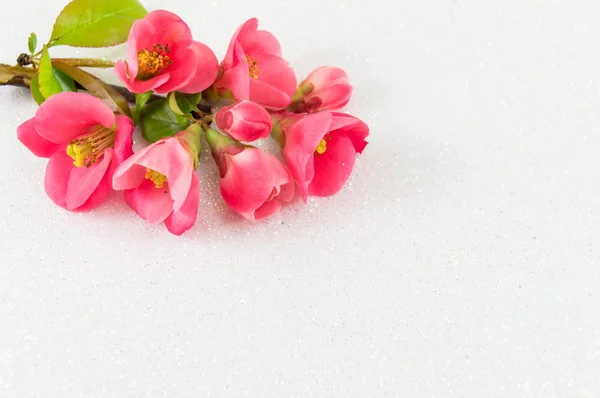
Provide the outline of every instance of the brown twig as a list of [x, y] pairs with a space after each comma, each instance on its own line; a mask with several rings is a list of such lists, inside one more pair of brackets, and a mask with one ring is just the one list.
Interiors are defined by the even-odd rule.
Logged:
[[[0, 86], [4, 85], [18, 87], [29, 88], [31, 80], [35, 75], [36, 71], [30, 68], [0, 64]], [[117, 91], [130, 103], [135, 104], [136, 100], [135, 94], [130, 92], [127, 88], [115, 85], [109, 85]], [[212, 107], [205, 104], [197, 104], [198, 107], [201, 112], [208, 113], [212, 113]], [[149, 100], [148, 103], [163, 99], [166, 97], [154, 94]], [[77, 84], [76, 85], [79, 90], [85, 90], [84, 88]]]

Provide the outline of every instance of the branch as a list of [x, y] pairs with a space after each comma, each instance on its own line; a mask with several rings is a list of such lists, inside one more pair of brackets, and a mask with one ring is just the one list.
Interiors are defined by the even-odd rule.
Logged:
[[[4, 64], [0, 64], [0, 86], [10, 86], [28, 88], [30, 87], [31, 79], [35, 76], [36, 71], [30, 68], [18, 66], [12, 66]], [[127, 88], [115, 85], [109, 85], [117, 91], [130, 103], [135, 104], [136, 101], [135, 94], [130, 92]], [[197, 104], [198, 108], [205, 113], [211, 113], [211, 106], [203, 104]], [[149, 100], [148, 103], [163, 99], [166, 97], [154, 94]], [[82, 86], [75, 84], [79, 90], [85, 90]]]

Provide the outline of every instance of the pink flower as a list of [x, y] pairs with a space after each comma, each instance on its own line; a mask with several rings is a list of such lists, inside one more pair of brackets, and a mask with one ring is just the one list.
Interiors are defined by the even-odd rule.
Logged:
[[345, 106], [349, 101], [353, 90], [348, 77], [345, 71], [339, 68], [335, 67], [322, 66], [314, 70], [299, 86], [293, 98], [293, 101], [290, 107], [294, 112], [306, 112], [310, 113], [327, 110], [336, 110]]
[[277, 212], [281, 206], [281, 202], [290, 202], [294, 195], [294, 186], [293, 179], [284, 165], [274, 156], [256, 148], [243, 145], [211, 129], [206, 129], [206, 138], [212, 152], [213, 157], [220, 169], [220, 189], [225, 202], [234, 210], [249, 220], [253, 221], [267, 217]]
[[296, 79], [293, 71], [287, 62], [281, 58], [281, 47], [278, 41], [270, 32], [258, 30], [258, 20], [254, 18], [244, 23], [235, 33], [231, 41], [226, 55], [221, 64], [220, 78], [215, 84], [216, 91], [228, 93], [238, 100], [249, 99], [271, 109], [283, 109], [289, 105], [296, 86]]
[[194, 125], [175, 136], [160, 140], [136, 153], [120, 165], [115, 172], [113, 178], [113, 186], [115, 190], [124, 190], [124, 196], [127, 203], [139, 216], [151, 225], [155, 225], [164, 221], [167, 228], [172, 234], [180, 235], [192, 227], [196, 221], [199, 204], [199, 179], [195, 172], [200, 141], [199, 140], [199, 126]]
[[68, 210], [88, 210], [100, 204], [107, 196], [111, 189], [111, 177], [115, 167], [132, 154], [132, 142], [133, 122], [125, 116], [115, 116], [112, 110], [98, 98], [85, 93], [63, 92], [51, 97], [41, 105], [33, 118], [23, 123], [17, 130], [19, 140], [38, 157], [50, 158], [46, 171], [44, 186], [47, 194], [54, 203]]
[[274, 128], [274, 135], [277, 139], [277, 130], [284, 134], [279, 140], [284, 142], [282, 151], [290, 172], [296, 181], [300, 193], [305, 203], [308, 195], [315, 196], [330, 196], [338, 192], [347, 181], [354, 167], [356, 154], [361, 153], [367, 144], [365, 140], [369, 133], [369, 128], [365, 123], [354, 117], [343, 113], [321, 112], [303, 116], [297, 115], [284, 116]]
[[270, 114], [261, 106], [251, 101], [244, 100], [222, 108], [216, 113], [215, 118], [216, 123], [220, 130], [226, 133], [236, 140], [250, 142], [262, 138], [268, 137], [271, 131], [272, 123]]
[[128, 55], [126, 61], [120, 60], [115, 64], [115, 71], [120, 80], [124, 83], [131, 92], [138, 93], [154, 90], [159, 93], [178, 91], [185, 93], [198, 93], [210, 86], [214, 81], [218, 72], [218, 62], [213, 52], [204, 44], [193, 40], [191, 32], [187, 24], [173, 13], [162, 10], [158, 10], [149, 13], [146, 17], [135, 22], [130, 31], [127, 43]]

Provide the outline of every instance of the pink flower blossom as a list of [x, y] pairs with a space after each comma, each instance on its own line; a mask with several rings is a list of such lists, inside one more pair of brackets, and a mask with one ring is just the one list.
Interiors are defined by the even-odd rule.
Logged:
[[306, 112], [310, 113], [327, 110], [336, 110], [342, 108], [349, 102], [353, 90], [348, 77], [345, 71], [339, 68], [335, 67], [322, 66], [314, 70], [299, 86], [293, 98], [291, 109], [297, 112]]
[[212, 154], [220, 169], [220, 189], [225, 202], [234, 210], [249, 220], [253, 221], [267, 217], [277, 212], [281, 207], [281, 202], [290, 202], [294, 196], [294, 182], [286, 167], [274, 156], [253, 147], [243, 145], [209, 128], [206, 132], [206, 138], [211, 148]]
[[274, 128], [276, 138], [278, 130], [281, 134], [280, 141], [284, 141], [282, 153], [289, 169], [297, 184], [300, 193], [305, 203], [308, 196], [330, 196], [338, 192], [348, 180], [354, 167], [356, 154], [361, 153], [367, 144], [365, 140], [369, 133], [369, 128], [365, 123], [354, 117], [343, 113], [321, 112], [303, 116], [297, 115], [279, 116], [280, 120]]
[[215, 118], [216, 123], [220, 130], [226, 133], [236, 140], [251, 142], [261, 138], [268, 137], [271, 131], [272, 125], [271, 116], [264, 108], [257, 104], [248, 100], [244, 100], [222, 108], [216, 113]]
[[130, 31], [127, 43], [128, 56], [126, 61], [120, 60], [115, 64], [115, 71], [120, 80], [124, 83], [131, 92], [138, 93], [154, 90], [159, 93], [178, 91], [185, 93], [198, 93], [210, 86], [214, 81], [218, 72], [218, 62], [213, 52], [204, 44], [193, 40], [191, 32], [188, 26], [181, 18], [170, 12], [162, 10], [158, 10], [149, 13], [146, 17], [135, 22]]
[[254, 18], [244, 23], [236, 32], [231, 41], [226, 55], [220, 66], [221, 70], [219, 80], [215, 83], [215, 87], [221, 94], [226, 93], [232, 96], [237, 100], [244, 100], [248, 99], [270, 109], [282, 109], [290, 105], [291, 97], [296, 88], [296, 80], [295, 75], [288, 62], [281, 58], [281, 47], [279, 42], [270, 32], [258, 30], [258, 20]]
[[[170, 233], [180, 235], [192, 227], [196, 221], [199, 204], [199, 179], [195, 172], [199, 142], [199, 133], [191, 130], [200, 126], [195, 125], [175, 136], [166, 138], [146, 147], [129, 158], [118, 167], [113, 176], [113, 186], [115, 190], [124, 190], [124, 196], [127, 203], [140, 217], [152, 225], [164, 222]], [[191, 143], [190, 138], [198, 143]]]
[[23, 123], [17, 130], [18, 139], [38, 157], [50, 158], [46, 171], [44, 186], [48, 195], [55, 204], [68, 210], [88, 210], [100, 204], [107, 196], [111, 189], [111, 177], [115, 167], [132, 154], [132, 142], [133, 122], [125, 116], [115, 116], [112, 110], [99, 99], [91, 95], [83, 93], [63, 92], [51, 97], [41, 105], [33, 118]]

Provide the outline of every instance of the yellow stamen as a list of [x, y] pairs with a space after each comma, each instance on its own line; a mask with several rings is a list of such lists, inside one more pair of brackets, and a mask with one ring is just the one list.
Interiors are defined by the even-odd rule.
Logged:
[[141, 80], [147, 80], [159, 74], [164, 69], [169, 67], [173, 63], [169, 56], [167, 55], [170, 51], [168, 44], [164, 46], [160, 44], [156, 44], [150, 49], [143, 49], [138, 52], [138, 73], [137, 78]]
[[155, 188], [162, 188], [163, 186], [167, 181], [167, 177], [164, 175], [152, 169], [148, 168], [147, 167], [145, 175], [145, 178], [150, 180], [151, 181], [155, 184]]
[[253, 57], [246, 55], [246, 59], [248, 64], [250, 78], [257, 79], [261, 71], [258, 67], [258, 61]]
[[89, 134], [72, 141], [66, 148], [66, 153], [74, 160], [73, 164], [77, 167], [89, 167], [102, 157], [105, 149], [113, 146], [114, 144], [115, 133], [113, 129], [108, 129], [100, 126]]
[[318, 145], [315, 150], [315, 154], [319, 154], [320, 155], [326, 152], [327, 148], [326, 140], [325, 139], [321, 139]]

